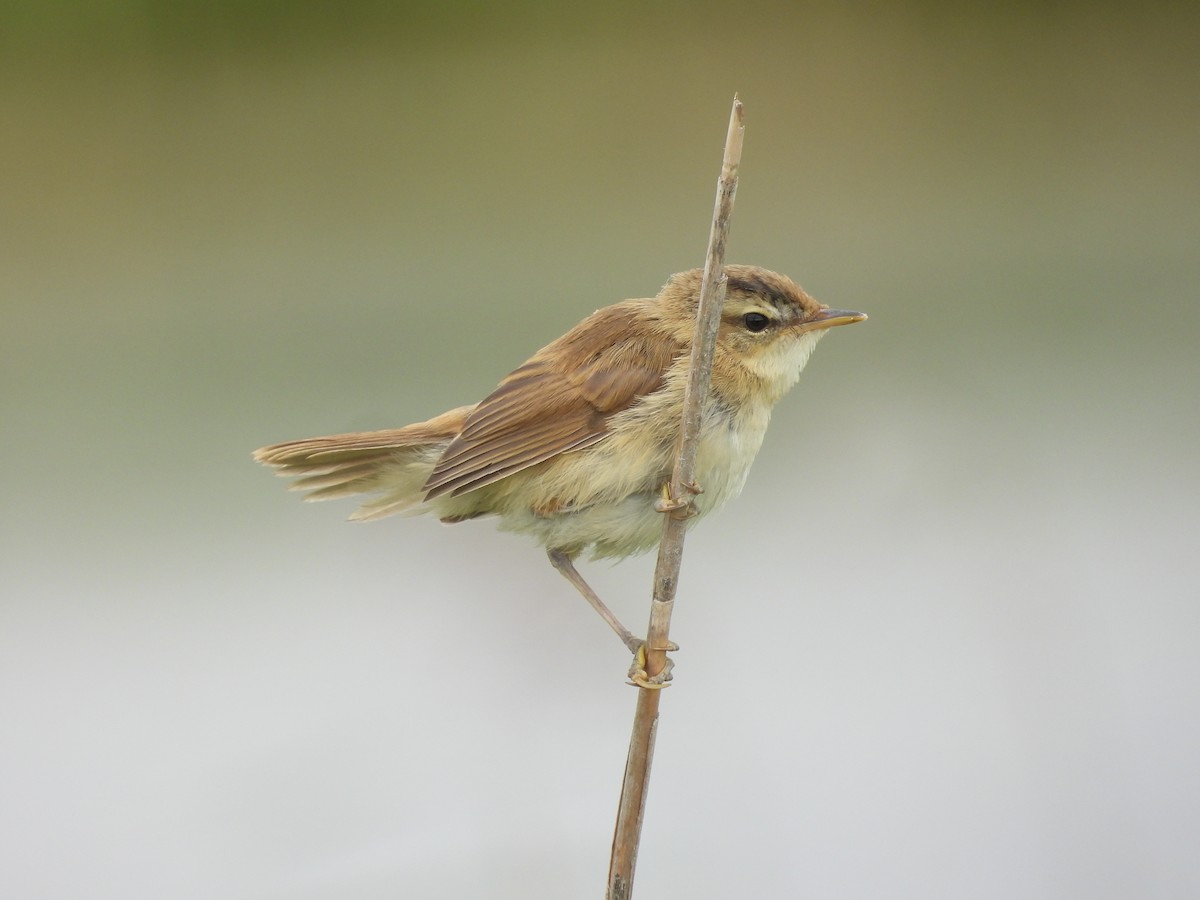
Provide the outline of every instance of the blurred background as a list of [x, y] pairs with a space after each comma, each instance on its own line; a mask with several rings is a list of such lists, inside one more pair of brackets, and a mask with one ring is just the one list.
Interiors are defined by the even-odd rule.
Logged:
[[[634, 699], [624, 651], [532, 545], [477, 521], [448, 530], [423, 519], [347, 525], [351, 502], [305, 507], [249, 455], [283, 439], [404, 424], [483, 397], [502, 375], [598, 306], [655, 292], [670, 273], [702, 264], [731, 96], [745, 100], [748, 133], [728, 258], [788, 272], [826, 303], [868, 311], [869, 323], [830, 335], [779, 412], [742, 498], [690, 534], [672, 636], [683, 646], [663, 714], [637, 883], [639, 897], [1176, 898], [1200, 896], [1200, 591], [1196, 560], [1200, 520], [1200, 177], [1200, 15], [1188, 4], [717, 4], [423, 4], [61, 0], [0, 5], [0, 393], [4, 470], [0, 575], [0, 894], [7, 898], [560, 898], [601, 896]], [[581, 568], [631, 626], [646, 620], [652, 557]]]

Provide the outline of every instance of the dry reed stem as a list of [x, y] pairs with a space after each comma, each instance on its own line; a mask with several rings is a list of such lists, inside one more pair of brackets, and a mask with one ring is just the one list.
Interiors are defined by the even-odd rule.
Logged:
[[[694, 484], [695, 458], [700, 435], [702, 407], [709, 389], [716, 337], [727, 284], [723, 268], [730, 219], [736, 192], [744, 131], [743, 106], [735, 94], [729, 124], [707, 252], [691, 354], [677, 454], [670, 487], [671, 498], [688, 498], [688, 486]], [[630, 900], [648, 786], [662, 690], [639, 688], [639, 692], [613, 842], [606, 896], [609, 900]], [[684, 515], [664, 514], [664, 526], [654, 578], [645, 669], [651, 677], [661, 672], [665, 665], [671, 619], [682, 558], [686, 521]]]

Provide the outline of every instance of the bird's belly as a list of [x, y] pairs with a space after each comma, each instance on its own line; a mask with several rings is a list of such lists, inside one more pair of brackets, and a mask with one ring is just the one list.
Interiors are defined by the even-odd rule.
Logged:
[[651, 493], [631, 494], [620, 501], [598, 503], [582, 508], [567, 510], [551, 516], [540, 516], [531, 512], [509, 513], [501, 517], [501, 529], [532, 535], [545, 547], [563, 549], [572, 554], [589, 547], [593, 558], [621, 558], [644, 552], [657, 544], [662, 535], [663, 517], [654, 507], [656, 496]]
[[[669, 480], [673, 454], [665, 454], [654, 464], [640, 456], [637, 464], [604, 451], [614, 449], [601, 444], [589, 456], [589, 468], [593, 465], [615, 476], [624, 469], [621, 487], [584, 504], [569, 505], [548, 515], [523, 506], [506, 510], [501, 515], [502, 529], [531, 535], [543, 545], [576, 553], [590, 546], [594, 558], [612, 557], [619, 558], [644, 552], [660, 542], [664, 515], [654, 508], [664, 484]], [[698, 515], [689, 520], [689, 526], [740, 493], [752, 463], [762, 443], [768, 414], [756, 415], [752, 411], [735, 422], [723, 415], [708, 415], [697, 453], [694, 479], [703, 492], [693, 498]], [[629, 479], [629, 471], [642, 472], [644, 477]], [[595, 484], [600, 472], [592, 469]]]

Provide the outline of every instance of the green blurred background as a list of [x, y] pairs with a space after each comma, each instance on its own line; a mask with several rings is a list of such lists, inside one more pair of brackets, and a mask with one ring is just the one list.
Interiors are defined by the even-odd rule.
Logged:
[[[601, 895], [634, 695], [622, 685], [623, 651], [531, 546], [478, 522], [448, 530], [418, 519], [348, 526], [349, 504], [303, 507], [248, 456], [253, 447], [289, 438], [406, 423], [479, 398], [507, 371], [597, 306], [654, 292], [671, 272], [701, 264], [731, 95], [741, 92], [749, 126], [729, 258], [789, 272], [826, 303], [868, 311], [869, 323], [831, 335], [779, 412], [743, 497], [690, 536], [673, 636], [684, 646], [664, 711], [637, 886], [645, 897], [1139, 898], [1200, 896], [1200, 587], [1200, 416], [1200, 16], [1187, 4], [592, 4], [177, 2], [9, 2], [0, 4], [0, 411], [4, 440], [0, 631], [0, 894], [7, 898], [558, 898]], [[644, 620], [652, 560], [584, 570], [629, 622]]]

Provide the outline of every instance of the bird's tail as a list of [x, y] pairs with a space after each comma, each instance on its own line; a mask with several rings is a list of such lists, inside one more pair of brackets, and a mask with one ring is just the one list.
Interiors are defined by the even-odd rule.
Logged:
[[424, 485], [446, 446], [461, 430], [467, 415], [473, 407], [461, 407], [427, 421], [396, 429], [351, 433], [293, 441], [261, 448], [252, 454], [257, 461], [276, 468], [278, 476], [298, 478], [288, 489], [308, 492], [305, 501], [319, 501], [365, 494], [379, 495], [365, 501], [349, 518], [364, 521], [404, 512], [414, 514], [424, 511]]

